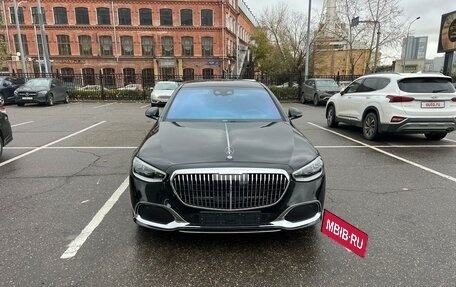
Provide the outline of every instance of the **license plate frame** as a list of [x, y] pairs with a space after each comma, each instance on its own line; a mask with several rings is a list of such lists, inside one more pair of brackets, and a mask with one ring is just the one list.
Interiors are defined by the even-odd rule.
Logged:
[[445, 102], [443, 101], [422, 101], [421, 104], [421, 108], [426, 109], [432, 109], [441, 108], [445, 108]]
[[261, 212], [257, 211], [250, 212], [200, 212], [199, 217], [199, 221], [200, 225], [205, 226], [257, 226], [261, 224]]

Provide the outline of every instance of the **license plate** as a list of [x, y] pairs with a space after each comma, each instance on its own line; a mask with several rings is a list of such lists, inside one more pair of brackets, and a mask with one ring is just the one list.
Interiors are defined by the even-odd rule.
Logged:
[[31, 100], [34, 98], [32, 97], [22, 97], [23, 100]]
[[441, 101], [423, 101], [425, 102], [421, 102], [421, 108], [444, 108], [445, 106], [445, 102]]
[[261, 221], [261, 212], [245, 212], [241, 213], [219, 212], [200, 212], [200, 224], [207, 226], [253, 226], [260, 225]]

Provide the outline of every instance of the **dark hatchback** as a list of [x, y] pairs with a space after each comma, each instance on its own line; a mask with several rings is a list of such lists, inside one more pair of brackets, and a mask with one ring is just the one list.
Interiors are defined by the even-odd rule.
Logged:
[[15, 101], [14, 91], [18, 88], [25, 83], [24, 79], [13, 77], [0, 77], [0, 106], [2, 106], [9, 103], [14, 103]]
[[12, 132], [11, 127], [8, 117], [6, 113], [6, 109], [4, 107], [0, 107], [0, 158], [1, 156], [3, 151], [3, 147], [13, 140]]
[[261, 232], [299, 229], [317, 224], [321, 219], [325, 194], [325, 174], [322, 160], [318, 152], [300, 131], [293, 126], [291, 120], [302, 115], [298, 109], [290, 108], [287, 116], [270, 90], [259, 82], [238, 80], [234, 81], [187, 82], [176, 90], [160, 116], [158, 107], [151, 107], [146, 112], [146, 116], [157, 120], [145, 140], [134, 155], [130, 177], [130, 191], [134, 221], [141, 226], [161, 230], [191, 232]]
[[48, 78], [35, 78], [28, 81], [22, 86], [15, 91], [15, 101], [18, 106], [23, 106], [27, 103], [44, 103], [50, 106], [54, 105], [56, 102], [60, 102], [69, 103], [69, 97], [68, 88], [62, 81], [58, 79]]

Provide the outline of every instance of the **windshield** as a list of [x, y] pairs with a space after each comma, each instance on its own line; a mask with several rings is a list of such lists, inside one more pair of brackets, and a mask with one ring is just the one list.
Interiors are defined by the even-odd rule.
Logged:
[[339, 87], [335, 81], [333, 80], [316, 80], [316, 84], [317, 88], [332, 88], [339, 89]]
[[158, 83], [157, 83], [154, 89], [157, 90], [173, 90], [177, 88], [178, 86], [179, 85], [175, 82], [160, 82]]
[[36, 87], [40, 86], [41, 87], [45, 86], [49, 86], [50, 79], [42, 79], [38, 78], [40, 79], [32, 79], [26, 82], [25, 85], [25, 86], [30, 87]]
[[418, 78], [410, 78], [404, 79], [398, 82], [399, 87], [401, 91], [412, 93], [451, 93], [455, 92], [455, 88], [452, 84], [450, 79], [433, 77], [420, 77]]
[[278, 121], [282, 120], [282, 116], [273, 100], [266, 90], [262, 88], [243, 88], [221, 87], [201, 87], [193, 88], [182, 88], [175, 97], [168, 111], [166, 119], [170, 121], [185, 120], [259, 120]]

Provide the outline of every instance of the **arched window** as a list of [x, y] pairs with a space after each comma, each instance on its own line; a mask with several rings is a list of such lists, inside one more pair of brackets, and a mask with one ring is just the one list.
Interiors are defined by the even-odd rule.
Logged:
[[213, 38], [211, 37], [202, 37], [202, 42], [201, 40], [202, 48], [202, 56], [213, 56]]
[[162, 56], [174, 56], [173, 37], [165, 36], [161, 38], [162, 44]]
[[64, 25], [68, 24], [67, 11], [65, 7], [55, 7], [53, 8], [54, 16], [54, 21], [56, 25]]
[[121, 43], [121, 51], [122, 55], [127, 56], [131, 56], [134, 54], [133, 47], [133, 37], [129, 36], [122, 36], [120, 37]]
[[123, 71], [124, 85], [132, 84], [136, 83], [135, 69], [133, 68], [124, 68]]
[[117, 88], [116, 84], [115, 71], [113, 68], [104, 68], [102, 71], [104, 82], [104, 86], [108, 88]]
[[146, 89], [154, 86], [154, 70], [150, 68], [147, 68], [142, 70], [142, 84], [145, 91]]
[[202, 70], [203, 74], [203, 79], [213, 79], [214, 77], [213, 69], [210, 68], [206, 68]]
[[93, 68], [84, 68], [82, 69], [83, 79], [83, 85], [94, 85], [95, 83], [95, 72]]
[[62, 81], [67, 82], [73, 82], [74, 80], [74, 69], [72, 68], [66, 67], [61, 69], [61, 77]]
[[185, 36], [186, 37], [182, 37], [182, 55], [185, 56], [192, 56], [194, 55], [193, 42], [193, 37]]

